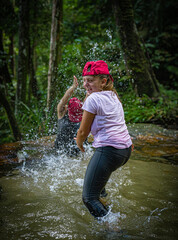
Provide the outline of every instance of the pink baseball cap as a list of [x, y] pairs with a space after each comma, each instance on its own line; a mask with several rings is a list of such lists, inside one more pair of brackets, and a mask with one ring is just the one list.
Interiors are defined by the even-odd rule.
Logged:
[[68, 108], [68, 112], [69, 120], [76, 123], [81, 122], [82, 118], [83, 111], [82, 110], [82, 103], [78, 98], [74, 97], [75, 98], [71, 98], [69, 101]]
[[99, 61], [91, 61], [86, 63], [83, 70], [82, 75], [82, 76], [95, 75], [109, 75], [111, 80], [114, 81], [113, 77], [110, 75], [107, 63], [102, 60], [97, 60]]

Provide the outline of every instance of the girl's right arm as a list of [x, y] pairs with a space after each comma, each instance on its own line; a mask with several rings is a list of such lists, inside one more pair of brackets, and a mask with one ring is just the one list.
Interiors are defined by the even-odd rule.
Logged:
[[80, 126], [80, 127], [77, 134], [76, 142], [80, 150], [83, 152], [85, 151], [83, 147], [83, 143], [86, 139], [89, 134], [90, 133], [92, 124], [95, 117], [95, 114], [88, 112], [85, 110], [84, 110], [81, 123]]

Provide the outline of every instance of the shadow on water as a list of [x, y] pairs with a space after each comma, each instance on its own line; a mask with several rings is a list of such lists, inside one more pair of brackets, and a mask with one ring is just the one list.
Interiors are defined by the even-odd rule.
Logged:
[[177, 229], [177, 202], [177, 178], [178, 174], [177, 165], [177, 131], [169, 130], [153, 125], [147, 125], [137, 124], [128, 127], [134, 143], [135, 149], [130, 159], [127, 164], [113, 173], [106, 187], [108, 195], [105, 200], [110, 206], [111, 211], [106, 218], [106, 221], [98, 221], [93, 219], [88, 212], [82, 202], [81, 196], [84, 176], [87, 165], [93, 152], [92, 146], [87, 146], [86, 154], [81, 154], [77, 157], [68, 157], [62, 153], [55, 154], [51, 150], [55, 137], [46, 138], [33, 142], [29, 142], [18, 144], [13, 148], [8, 145], [4, 146], [0, 149], [2, 162], [1, 163], [0, 194], [1, 198], [0, 219], [0, 240], [43, 239], [88, 239], [86, 240], [94, 239], [99, 240], [106, 239], [149, 239], [177, 239], [178, 230]]

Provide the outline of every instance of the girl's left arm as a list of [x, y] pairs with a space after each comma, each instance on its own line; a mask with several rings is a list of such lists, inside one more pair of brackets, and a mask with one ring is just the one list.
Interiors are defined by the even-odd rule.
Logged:
[[95, 114], [93, 114], [84, 110], [81, 123], [80, 126], [80, 127], [77, 134], [76, 142], [80, 150], [83, 152], [85, 151], [83, 147], [83, 142], [85, 141], [91, 130], [91, 126], [95, 117]]

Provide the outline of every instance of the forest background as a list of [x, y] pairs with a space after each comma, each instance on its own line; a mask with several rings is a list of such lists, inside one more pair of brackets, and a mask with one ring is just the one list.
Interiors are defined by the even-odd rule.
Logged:
[[37, 0], [1, 0], [0, 15], [0, 144], [13, 141], [35, 139], [44, 136], [56, 134], [57, 124], [56, 106], [68, 87], [72, 85], [74, 74], [79, 79], [79, 86], [74, 95], [84, 100], [85, 92], [82, 86], [82, 69], [87, 61], [98, 60], [103, 60], [107, 62], [114, 81], [115, 87], [121, 99], [125, 113], [126, 123], [154, 123], [161, 124], [167, 127], [177, 127], [176, 121], [177, 117], [177, 102], [178, 96], [177, 91], [178, 61], [177, 44], [178, 29], [177, 16], [178, 4], [176, 0], [149, 0], [111, 0], [85, 0]]

